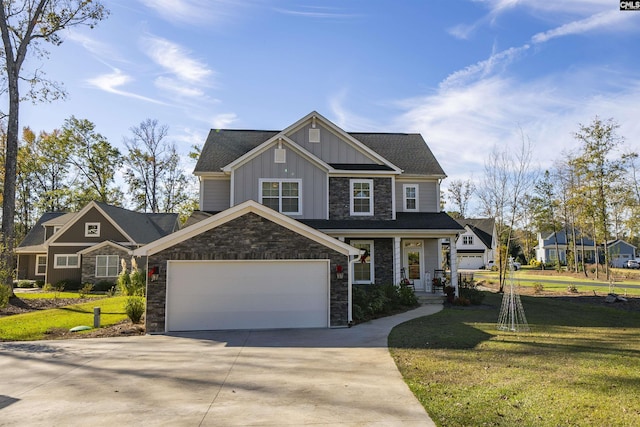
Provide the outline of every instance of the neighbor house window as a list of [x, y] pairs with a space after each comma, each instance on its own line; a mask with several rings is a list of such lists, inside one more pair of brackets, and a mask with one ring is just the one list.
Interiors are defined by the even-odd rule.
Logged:
[[54, 268], [58, 269], [71, 268], [79, 268], [79, 256], [75, 254], [56, 254], [54, 257]]
[[119, 256], [115, 255], [97, 255], [96, 258], [96, 264], [95, 277], [114, 277], [118, 276]]
[[369, 216], [373, 215], [373, 180], [350, 180], [350, 214], [353, 215]]
[[373, 241], [369, 240], [352, 240], [349, 244], [354, 247], [365, 251], [364, 253], [357, 262], [352, 265], [354, 266], [353, 273], [353, 283], [360, 284], [367, 284], [374, 283], [374, 256], [373, 247], [374, 249]]
[[463, 245], [473, 245], [474, 243], [474, 241], [473, 236], [466, 235], [464, 236], [463, 237]]
[[260, 179], [260, 192], [259, 197], [262, 204], [282, 213], [287, 214], [292, 214], [297, 215], [302, 214], [301, 191], [301, 180], [297, 179], [288, 179], [274, 180]]
[[47, 259], [47, 255], [36, 255], [36, 268], [35, 275], [45, 275], [46, 273]]
[[414, 184], [404, 184], [403, 187], [403, 202], [405, 211], [418, 211], [418, 185]]
[[85, 237], [99, 237], [100, 235], [100, 223], [85, 223]]

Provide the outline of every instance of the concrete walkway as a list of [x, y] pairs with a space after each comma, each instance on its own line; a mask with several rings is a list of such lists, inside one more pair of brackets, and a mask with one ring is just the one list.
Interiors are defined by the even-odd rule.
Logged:
[[442, 305], [424, 305], [416, 310], [345, 329], [321, 329], [184, 333], [179, 335], [0, 343], [0, 425], [81, 425], [102, 426], [132, 425], [229, 426], [333, 425], [342, 426], [435, 426], [403, 381], [387, 349], [387, 337], [393, 326], [413, 318], [432, 314], [442, 309]]

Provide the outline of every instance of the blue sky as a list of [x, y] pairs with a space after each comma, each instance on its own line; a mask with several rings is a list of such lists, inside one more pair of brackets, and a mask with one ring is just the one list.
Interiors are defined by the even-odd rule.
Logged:
[[283, 129], [314, 109], [347, 131], [420, 132], [451, 179], [482, 178], [485, 159], [494, 146], [518, 148], [523, 133], [535, 147], [535, 161], [542, 167], [578, 145], [572, 136], [580, 123], [589, 124], [595, 115], [616, 118], [628, 147], [637, 151], [640, 139], [640, 11], [620, 11], [617, 0], [398, 0], [106, 0], [111, 16], [92, 30], [78, 27], [66, 32], [61, 47], [51, 47], [48, 60], [32, 59], [25, 67], [42, 67], [49, 79], [63, 82], [69, 98], [49, 104], [23, 104], [20, 124], [36, 131], [50, 131], [61, 126], [70, 115], [90, 120], [111, 143], [122, 149], [123, 138], [131, 135], [130, 128], [150, 117], [169, 127], [169, 135], [185, 155], [192, 144], [202, 144], [210, 128]]

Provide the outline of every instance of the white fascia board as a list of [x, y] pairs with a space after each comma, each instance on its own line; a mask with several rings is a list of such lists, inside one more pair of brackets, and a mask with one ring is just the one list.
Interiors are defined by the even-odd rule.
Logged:
[[224, 224], [248, 213], [254, 213], [304, 236], [345, 255], [353, 255], [358, 254], [359, 250], [348, 245], [298, 221], [269, 208], [252, 200], [248, 200], [213, 216], [153, 242], [133, 251], [134, 256], [149, 256]]
[[348, 141], [357, 149], [371, 159], [379, 161], [393, 169], [397, 173], [402, 173], [401, 169], [353, 137], [345, 131], [323, 116], [316, 111], [313, 111], [288, 127], [281, 132], [283, 134], [291, 134], [303, 127], [309, 121], [314, 117], [326, 127], [338, 136]]
[[110, 246], [114, 248], [126, 251], [129, 255], [131, 255], [133, 251], [130, 249], [120, 244], [110, 241], [103, 241], [103, 242], [93, 245], [89, 247], [78, 252], [78, 254], [84, 255], [84, 254], [103, 248], [101, 247]]
[[447, 238], [459, 235], [451, 230], [430, 230], [426, 231], [420, 230], [403, 229], [385, 230], [357, 229], [353, 230], [337, 229], [321, 229], [321, 231], [335, 238], [344, 237], [356, 237], [360, 238], [371, 237], [379, 237], [390, 238], [394, 237], [415, 239], [416, 238]]
[[16, 254], [42, 254], [47, 252], [47, 247], [43, 245], [36, 245], [32, 246], [27, 246], [20, 248], [16, 248], [15, 251]]
[[330, 171], [334, 169], [323, 161], [296, 143], [281, 132], [243, 155], [227, 165], [222, 170], [226, 173], [230, 173], [239, 166], [244, 164], [280, 142], [289, 146], [296, 152], [327, 171]]
[[418, 180], [422, 182], [427, 181], [431, 181], [436, 182], [446, 178], [448, 176], [445, 174], [433, 174], [429, 175], [415, 174], [403, 174], [399, 176], [399, 179], [409, 181], [418, 181]]
[[200, 180], [205, 179], [229, 179], [229, 175], [227, 173], [223, 172], [212, 172], [208, 171], [206, 172], [194, 172], [193, 175], [199, 177]]

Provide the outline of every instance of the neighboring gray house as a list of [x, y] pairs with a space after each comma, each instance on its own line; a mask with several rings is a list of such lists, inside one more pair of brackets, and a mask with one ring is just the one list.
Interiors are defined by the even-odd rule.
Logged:
[[497, 238], [494, 218], [477, 218], [473, 219], [459, 219], [455, 220], [466, 230], [456, 240], [458, 269], [479, 269], [485, 267], [491, 262], [495, 260], [497, 242]]
[[125, 258], [129, 264], [133, 249], [158, 239], [177, 230], [179, 226], [178, 215], [162, 213], [140, 213], [99, 202], [90, 202], [77, 213], [44, 213], [16, 249], [17, 259], [17, 280], [37, 280], [53, 284], [63, 281], [86, 283], [94, 283], [104, 281], [114, 282], [121, 269], [121, 259]]
[[[181, 230], [134, 251], [134, 255], [147, 257], [149, 269], [158, 273], [147, 285], [147, 333], [188, 330], [319, 327], [340, 327], [349, 325], [352, 320], [351, 296], [353, 284], [399, 284], [403, 269], [418, 291], [431, 291], [432, 273], [442, 265], [441, 239], [455, 239], [464, 229], [440, 209], [440, 182], [446, 176], [421, 135], [397, 133], [348, 133], [316, 112], [312, 112], [283, 130], [211, 130], [194, 172], [200, 181], [200, 208]], [[456, 263], [452, 263], [452, 284], [456, 286]]]
[[609, 241], [607, 245], [609, 253], [609, 260], [612, 267], [621, 268], [626, 267], [626, 261], [636, 258], [636, 250], [637, 248], [633, 245], [625, 241], [620, 239]]
[[537, 234], [538, 239], [538, 243], [535, 248], [537, 260], [544, 263], [554, 263], [559, 259], [561, 264], [567, 264], [567, 254], [575, 248], [578, 262], [584, 259], [584, 263], [594, 263], [596, 258], [596, 246], [593, 240], [589, 237], [577, 235], [575, 244], [567, 239], [567, 233], [563, 230], [555, 233], [551, 232]]

